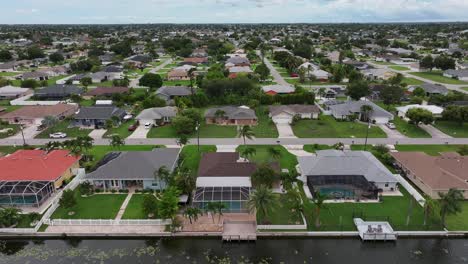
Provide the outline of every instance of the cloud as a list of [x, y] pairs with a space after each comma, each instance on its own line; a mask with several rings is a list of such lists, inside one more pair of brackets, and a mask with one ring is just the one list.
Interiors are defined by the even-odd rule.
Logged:
[[37, 13], [40, 11], [37, 9], [16, 9], [15, 12], [19, 14], [30, 14]]

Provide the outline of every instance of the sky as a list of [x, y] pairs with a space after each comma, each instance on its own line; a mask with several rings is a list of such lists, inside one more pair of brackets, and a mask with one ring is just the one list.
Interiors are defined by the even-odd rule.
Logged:
[[132, 23], [329, 23], [354, 22], [427, 22], [468, 21], [468, 0], [0, 0], [0, 24], [121, 24]]

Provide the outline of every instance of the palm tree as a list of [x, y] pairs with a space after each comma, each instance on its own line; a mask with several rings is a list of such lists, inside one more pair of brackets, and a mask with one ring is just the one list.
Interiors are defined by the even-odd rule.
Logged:
[[310, 78], [312, 75], [310, 73], [312, 69], [312, 65], [310, 64], [308, 64], [307, 69], [307, 76], [309, 77], [310, 85], [311, 88], [311, 78]]
[[323, 195], [319, 192], [317, 190], [313, 196], [312, 202], [314, 203], [316, 207], [315, 210], [315, 224], [316, 228], [320, 228], [321, 223], [320, 221], [320, 217], [321, 209], [323, 208], [325, 200], [327, 199], [327, 195]]
[[199, 208], [195, 207], [188, 207], [184, 212], [184, 216], [189, 219], [190, 224], [192, 224], [192, 221], [196, 222], [201, 214], [201, 210]]
[[249, 159], [247, 158], [254, 156], [256, 153], [256, 149], [252, 147], [247, 147], [241, 150], [241, 157], [242, 155], [245, 159]]
[[218, 225], [220, 221], [221, 219], [222, 214], [223, 216], [223, 210], [227, 208], [225, 203], [221, 202], [215, 202], [213, 203], [214, 209], [214, 211], [217, 215], [218, 213]]
[[45, 116], [43, 120], [42, 119], [41, 124], [45, 126], [46, 127], [52, 127], [58, 123], [58, 121], [57, 117], [53, 116]]
[[[367, 147], [368, 136], [370, 127], [370, 116], [373, 111], [373, 110], [372, 106], [368, 105], [362, 105], [360, 110], [361, 112], [361, 118], [362, 120], [366, 120], [368, 122], [367, 126], [365, 142], [364, 149], [365, 151]], [[364, 115], [365, 119], [363, 117]]]
[[445, 228], [446, 224], [446, 216], [449, 215], [454, 215], [460, 213], [462, 210], [461, 201], [464, 199], [462, 191], [455, 189], [448, 189], [450, 190], [446, 193], [439, 193], [440, 201], [439, 199], [440, 209], [440, 215], [442, 224]]
[[245, 146], [246, 144], [246, 138], [251, 139], [253, 138], [254, 134], [254, 133], [249, 125], [246, 125], [242, 126], [239, 132], [240, 136], [243, 138], [244, 144]]
[[6, 208], [1, 208], [0, 211], [0, 226], [5, 227], [9, 227], [14, 225], [17, 224], [20, 219], [20, 214], [21, 210], [16, 208], [10, 207]]
[[272, 146], [268, 148], [268, 152], [269, 156], [271, 156], [274, 160], [278, 160], [280, 159], [282, 154], [280, 149], [277, 148]]
[[161, 166], [160, 168], [153, 173], [155, 180], [161, 180], [164, 182], [166, 186], [168, 185], [170, 180], [171, 180], [171, 174], [169, 170], [168, 170], [166, 166]]
[[215, 223], [214, 219], [214, 215], [216, 211], [216, 203], [214, 202], [211, 202], [207, 203], [207, 204], [205, 208], [206, 211], [210, 213], [212, 218], [213, 224]]
[[266, 221], [268, 217], [269, 213], [273, 211], [277, 201], [276, 197], [270, 188], [262, 185], [256, 189], [249, 199], [248, 204], [249, 209], [252, 213], [256, 211], [259, 213], [259, 218], [262, 223]]
[[76, 146], [83, 152], [87, 153], [87, 151], [93, 147], [93, 145], [94, 139], [87, 135], [85, 136], [79, 136], [75, 139], [76, 143]]
[[226, 112], [220, 109], [219, 109], [217, 110], [216, 111], [214, 115], [216, 120], [221, 119], [223, 119], [224, 118], [226, 113], [224, 113]]
[[45, 149], [47, 152], [51, 152], [52, 151], [60, 148], [62, 144], [60, 142], [56, 141], [51, 141], [45, 144]]
[[304, 83], [305, 81], [305, 77], [306, 71], [305, 69], [301, 67], [301, 68], [298, 69], [299, 81], [300, 83]]
[[111, 146], [120, 150], [121, 146], [124, 146], [125, 144], [125, 140], [120, 137], [120, 135], [115, 134], [114, 136], [113, 134], [110, 140], [110, 146]]
[[423, 226], [427, 225], [428, 220], [432, 214], [438, 210], [439, 205], [437, 201], [428, 196], [426, 198], [425, 196], [424, 207], [424, 221]]

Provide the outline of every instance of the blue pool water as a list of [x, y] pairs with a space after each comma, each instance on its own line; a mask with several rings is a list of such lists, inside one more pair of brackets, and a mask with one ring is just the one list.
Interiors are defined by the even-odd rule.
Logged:
[[349, 189], [336, 187], [321, 187], [319, 190], [319, 192], [323, 195], [325, 195], [331, 198], [354, 198], [354, 191]]

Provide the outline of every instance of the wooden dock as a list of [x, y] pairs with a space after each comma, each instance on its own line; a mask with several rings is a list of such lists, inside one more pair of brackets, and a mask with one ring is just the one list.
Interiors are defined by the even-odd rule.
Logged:
[[397, 234], [388, 222], [366, 222], [359, 218], [354, 218], [354, 222], [359, 232], [359, 235], [363, 241], [393, 241], [397, 240]]
[[228, 221], [223, 222], [223, 227], [222, 240], [226, 242], [231, 242], [252, 241], [256, 241], [257, 237], [256, 230], [256, 225], [255, 221]]

